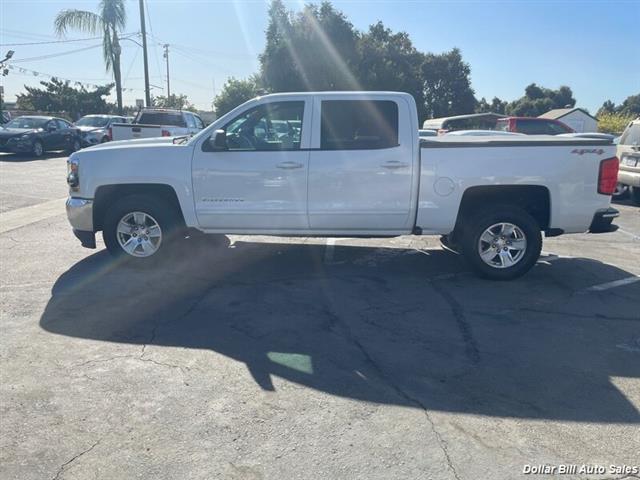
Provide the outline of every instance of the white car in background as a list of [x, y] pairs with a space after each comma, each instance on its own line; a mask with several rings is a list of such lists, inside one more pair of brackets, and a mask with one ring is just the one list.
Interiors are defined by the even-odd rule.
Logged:
[[115, 123], [121, 123], [126, 122], [126, 117], [122, 116], [93, 114], [81, 117], [74, 125], [80, 130], [81, 136], [81, 143], [82, 147], [86, 147], [107, 142], [112, 140], [111, 126]]
[[629, 124], [621, 136], [617, 149], [617, 155], [620, 161], [620, 168], [618, 178], [618, 184], [614, 195], [616, 199], [621, 199], [630, 194], [635, 204], [640, 205], [640, 117]]

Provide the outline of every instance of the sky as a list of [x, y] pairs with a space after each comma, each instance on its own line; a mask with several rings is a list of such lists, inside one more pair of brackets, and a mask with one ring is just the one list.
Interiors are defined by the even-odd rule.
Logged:
[[[478, 98], [513, 100], [523, 95], [525, 86], [533, 82], [550, 89], [568, 84], [573, 90], [578, 105], [594, 113], [607, 98], [619, 104], [627, 96], [640, 93], [640, 0], [448, 0], [344, 0], [331, 2], [361, 31], [380, 20], [393, 31], [406, 31], [419, 51], [439, 53], [458, 46], [471, 67], [472, 85]], [[244, 78], [259, 70], [258, 54], [264, 49], [268, 3], [264, 0], [145, 0], [147, 11], [147, 31], [149, 39], [149, 68], [153, 95], [166, 95], [166, 69], [162, 45], [168, 42], [171, 92], [186, 94], [199, 109], [210, 110], [213, 97], [229, 76]], [[9, 76], [0, 77], [7, 101], [14, 101], [17, 94], [24, 92], [24, 85], [36, 85], [52, 76], [90, 84], [104, 84], [112, 81], [111, 75], [105, 71], [99, 39], [64, 43], [43, 43], [36, 45], [12, 45], [25, 43], [57, 41], [52, 23], [59, 10], [74, 8], [97, 11], [98, 0], [0, 0], [0, 55], [11, 49], [15, 51]], [[122, 69], [125, 104], [135, 104], [135, 100], [144, 98], [142, 49], [132, 41], [123, 41]], [[138, 0], [127, 0], [127, 33], [140, 32]], [[84, 39], [90, 35], [72, 31], [65, 39]], [[284, 2], [292, 10], [299, 10], [306, 1]], [[52, 59], [46, 56], [68, 52]]]

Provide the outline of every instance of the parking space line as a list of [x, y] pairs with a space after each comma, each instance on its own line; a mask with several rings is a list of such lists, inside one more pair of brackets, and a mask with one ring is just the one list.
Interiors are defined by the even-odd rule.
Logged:
[[628, 285], [640, 281], [640, 275], [633, 275], [635, 276], [628, 277], [618, 280], [592, 286], [578, 292], [578, 293], [582, 294], [597, 291], [603, 291], [618, 287]]
[[6, 212], [0, 213], [0, 234], [49, 218], [65, 213], [65, 206], [66, 196], [65, 198], [53, 200], [46, 202], [16, 209]]
[[640, 236], [637, 235], [633, 233], [620, 228], [618, 228], [618, 232], [625, 234], [631, 237], [635, 240], [640, 240]]
[[336, 240], [335, 238], [329, 238], [326, 240], [326, 244], [324, 256], [324, 263], [327, 264], [332, 262], [334, 257], [334, 253]]

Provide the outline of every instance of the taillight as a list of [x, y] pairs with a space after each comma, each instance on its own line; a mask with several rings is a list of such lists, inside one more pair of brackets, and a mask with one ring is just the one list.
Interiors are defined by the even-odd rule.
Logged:
[[598, 193], [605, 195], [612, 195], [616, 187], [618, 179], [619, 161], [617, 157], [613, 157], [608, 159], [603, 160], [600, 162], [598, 182]]
[[168, 130], [164, 130], [164, 128], [161, 133], [162, 136], [165, 137], [171, 136], [170, 132]]

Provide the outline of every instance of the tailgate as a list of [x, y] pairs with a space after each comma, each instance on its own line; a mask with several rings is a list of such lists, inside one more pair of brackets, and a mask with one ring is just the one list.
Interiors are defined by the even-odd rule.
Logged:
[[162, 127], [155, 125], [131, 124], [114, 124], [112, 127], [112, 134], [113, 140], [125, 140], [143, 138], [147, 138], [162, 137]]

